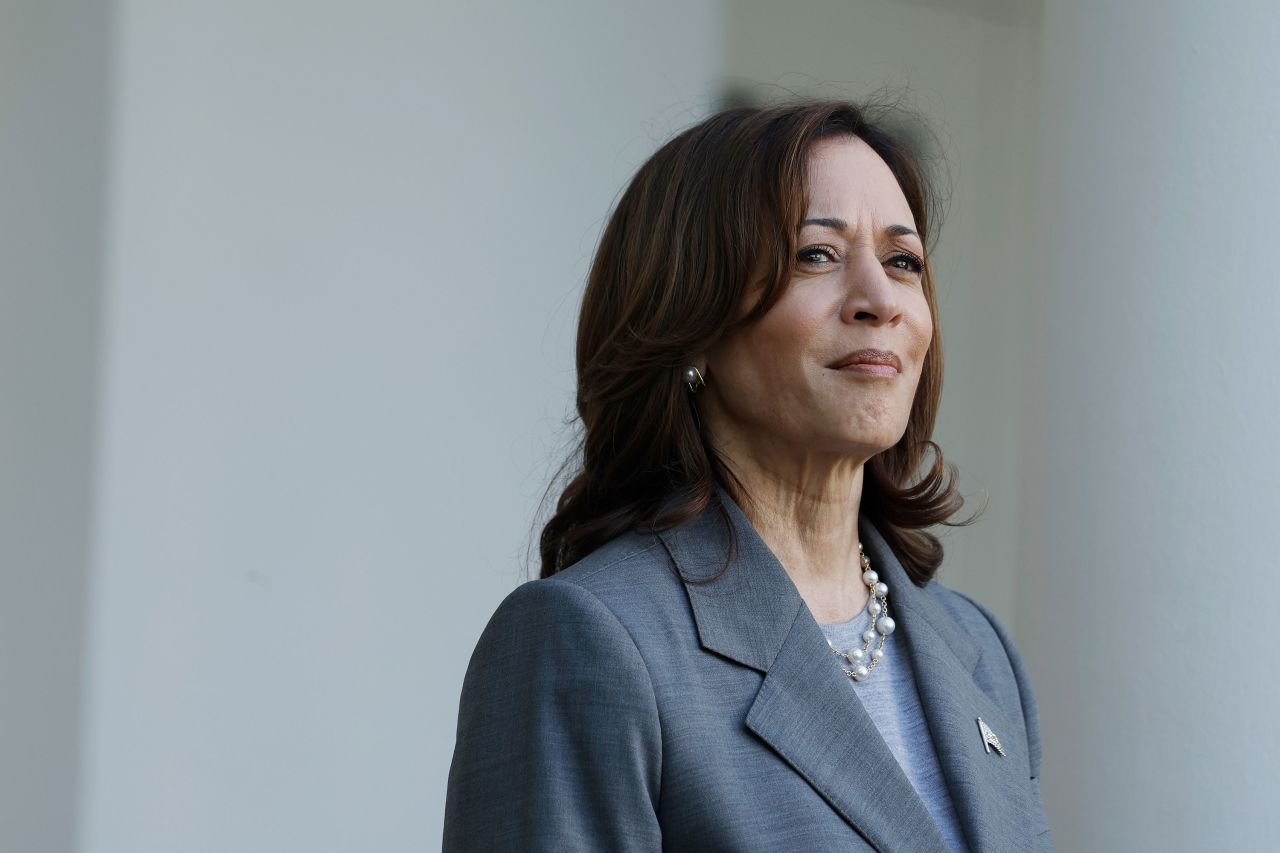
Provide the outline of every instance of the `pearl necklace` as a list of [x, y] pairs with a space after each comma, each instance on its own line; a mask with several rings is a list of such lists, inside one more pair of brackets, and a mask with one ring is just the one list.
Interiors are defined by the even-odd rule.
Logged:
[[[859, 556], [862, 569], [862, 580], [869, 587], [870, 599], [866, 608], [874, 624], [874, 629], [869, 628], [861, 635], [865, 646], [842, 651], [838, 649], [828, 641], [829, 646], [833, 652], [853, 668], [841, 670], [856, 682], [864, 682], [885, 654], [885, 642], [896, 626], [894, 621], [888, 614], [887, 585], [879, 579], [878, 573], [871, 569], [870, 562], [859, 542]], [[878, 638], [878, 646], [872, 651], [871, 646]]]

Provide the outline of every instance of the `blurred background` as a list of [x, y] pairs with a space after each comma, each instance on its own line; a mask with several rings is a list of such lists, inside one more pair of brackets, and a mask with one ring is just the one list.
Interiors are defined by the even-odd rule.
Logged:
[[936, 439], [960, 470], [969, 510], [987, 505], [978, 525], [942, 532], [948, 555], [939, 579], [984, 601], [1012, 630], [1035, 681], [1044, 743], [1043, 795], [1060, 851], [1280, 850], [1276, 495], [1280, 300], [1275, 275], [1280, 7], [1246, 0], [814, 0], [810, 2], [324, 2], [224, 0], [0, 0], [0, 851], [104, 853], [438, 849], [461, 680], [473, 645], [500, 599], [537, 571], [530, 550], [544, 488], [570, 445], [575, 313], [597, 234], [623, 184], [659, 142], [725, 104], [798, 94], [855, 97], [892, 90], [929, 120], [947, 165], [951, 204], [935, 257], [948, 374]]

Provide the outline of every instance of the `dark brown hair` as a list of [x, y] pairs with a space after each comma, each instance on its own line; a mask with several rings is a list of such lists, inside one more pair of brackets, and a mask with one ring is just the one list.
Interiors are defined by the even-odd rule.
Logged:
[[[902, 134], [887, 129], [898, 108], [824, 100], [727, 109], [678, 134], [642, 165], [619, 200], [601, 236], [582, 303], [576, 345], [577, 410], [583, 431], [576, 451], [560, 472], [572, 474], [540, 536], [541, 577], [549, 577], [625, 531], [661, 529], [680, 524], [713, 506], [730, 522], [714, 491], [719, 482], [736, 498], [746, 497], [741, 484], [712, 447], [681, 369], [731, 328], [756, 321], [776, 303], [792, 277], [798, 231], [808, 203], [807, 160], [816, 141], [846, 134], [863, 139], [889, 166], [904, 193], [927, 248], [935, 242], [940, 204], [921, 156]], [[931, 440], [944, 376], [932, 271], [926, 259], [923, 283], [934, 327], [906, 430], [899, 441], [866, 463], [860, 509], [886, 538], [914, 582], [923, 586], [936, 572], [944, 553], [940, 541], [923, 528], [947, 521], [962, 506], [954, 469]], [[741, 304], [753, 287], [762, 290], [754, 309], [739, 318]], [[934, 450], [932, 465], [920, 480], [910, 483], [928, 448]]]

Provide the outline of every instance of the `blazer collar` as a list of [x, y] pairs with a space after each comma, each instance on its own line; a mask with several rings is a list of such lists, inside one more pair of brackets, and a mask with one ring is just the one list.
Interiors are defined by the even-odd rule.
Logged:
[[[786, 571], [724, 488], [716, 487], [730, 527], [714, 506], [686, 524], [659, 534], [684, 579], [702, 647], [764, 673], [762, 684], [745, 722], [824, 797], [875, 849], [948, 853], [942, 835], [828, 649], [825, 637]], [[1035, 848], [1033, 806], [1027, 772], [1025, 732], [1017, 715], [1004, 709], [975, 682], [973, 674], [983, 653], [972, 637], [950, 617], [929, 590], [913, 584], [881, 533], [863, 516], [858, 525], [865, 553], [890, 589], [889, 606], [899, 626], [890, 645], [910, 656], [924, 713], [947, 785], [970, 850], [976, 853]], [[977, 723], [980, 716], [1000, 737], [1007, 756], [986, 752]], [[715, 581], [696, 583], [715, 575], [725, 563], [731, 529], [737, 545], [728, 569]]]

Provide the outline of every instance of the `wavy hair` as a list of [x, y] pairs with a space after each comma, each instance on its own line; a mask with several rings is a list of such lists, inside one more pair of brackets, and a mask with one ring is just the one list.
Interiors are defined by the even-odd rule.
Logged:
[[[799, 226], [808, 205], [807, 160], [817, 141], [847, 134], [865, 141], [889, 166], [905, 196], [927, 248], [936, 242], [941, 206], [922, 156], [903, 133], [890, 130], [897, 108], [830, 100], [806, 100], [761, 107], [738, 107], [718, 112], [668, 141], [641, 166], [618, 201], [599, 240], [581, 306], [576, 345], [578, 444], [551, 485], [566, 483], [539, 539], [542, 577], [550, 577], [626, 531], [668, 529], [715, 507], [729, 527], [729, 515], [715, 492], [718, 483], [736, 497], [749, 495], [713, 447], [682, 377], [682, 368], [732, 328], [757, 321], [777, 302], [793, 276]], [[942, 389], [943, 363], [933, 275], [927, 259], [922, 281], [934, 328], [905, 432], [898, 442], [865, 463], [860, 509], [885, 537], [913, 581], [922, 586], [935, 575], [944, 553], [940, 541], [925, 529], [933, 524], [964, 525], [950, 520], [964, 502], [956, 487], [957, 472], [931, 439]], [[762, 287], [759, 301], [741, 318], [738, 309], [751, 287]], [[932, 465], [913, 482], [928, 449], [933, 451]]]

